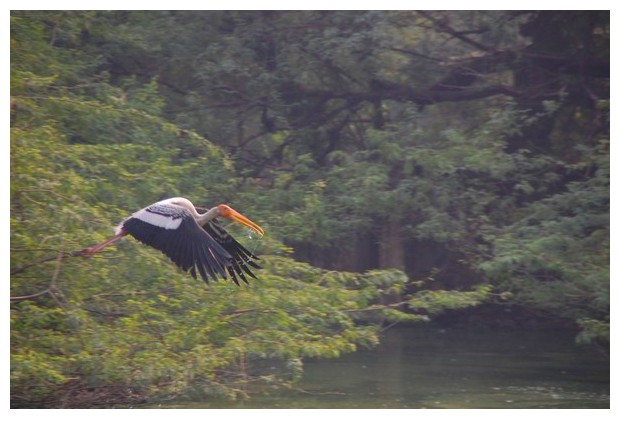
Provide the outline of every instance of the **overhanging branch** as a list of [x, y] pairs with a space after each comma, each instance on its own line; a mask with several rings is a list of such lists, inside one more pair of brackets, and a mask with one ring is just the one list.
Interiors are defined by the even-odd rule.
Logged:
[[458, 91], [446, 90], [421, 90], [398, 84], [390, 83], [386, 83], [382, 89], [376, 89], [364, 92], [350, 92], [334, 93], [319, 91], [308, 92], [308, 96], [324, 99], [341, 99], [347, 101], [348, 106], [359, 104], [361, 102], [371, 102], [383, 100], [407, 101], [422, 105], [428, 105], [442, 102], [475, 100], [497, 95], [505, 95], [515, 97], [521, 95], [520, 92], [510, 87], [502, 85], [493, 85], [484, 87], [463, 89]]

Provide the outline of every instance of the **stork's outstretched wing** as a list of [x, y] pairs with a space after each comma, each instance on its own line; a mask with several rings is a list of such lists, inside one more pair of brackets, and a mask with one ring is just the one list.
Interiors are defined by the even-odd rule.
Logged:
[[188, 211], [181, 208], [161, 207], [154, 205], [133, 214], [122, 223], [122, 228], [138, 240], [163, 252], [178, 266], [184, 271], [188, 271], [196, 279], [196, 269], [205, 282], [209, 284], [209, 277], [216, 282], [219, 277], [226, 279], [227, 275], [226, 269], [230, 270], [234, 260], [230, 253], [202, 228]]
[[204, 230], [209, 235], [231, 255], [232, 259], [230, 265], [227, 265], [226, 267], [231, 277], [236, 284], [239, 284], [237, 276], [247, 284], [248, 281], [244, 274], [244, 272], [252, 278], [256, 278], [249, 267], [260, 269], [261, 267], [254, 262], [253, 259], [257, 260], [260, 259], [231, 236], [215, 219], [207, 223], [203, 226]]

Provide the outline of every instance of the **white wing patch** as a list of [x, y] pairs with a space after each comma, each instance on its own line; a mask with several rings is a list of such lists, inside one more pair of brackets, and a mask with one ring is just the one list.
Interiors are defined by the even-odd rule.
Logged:
[[133, 213], [131, 217], [139, 219], [154, 226], [166, 229], [178, 229], [184, 218], [190, 214], [182, 207], [168, 204], [157, 203]]
[[183, 221], [183, 217], [181, 216], [175, 217], [171, 215], [163, 214], [151, 211], [147, 208], [139, 211], [132, 215], [132, 216], [150, 224], [159, 227], [166, 229], [177, 229]]
[[169, 230], [174, 229], [178, 229], [185, 218], [192, 216], [191, 212], [185, 207], [172, 201], [183, 200], [179, 198], [172, 198], [151, 205], [136, 212], [119, 224], [116, 230], [117, 234], [121, 232], [126, 221], [131, 218], [135, 218], [154, 226]]

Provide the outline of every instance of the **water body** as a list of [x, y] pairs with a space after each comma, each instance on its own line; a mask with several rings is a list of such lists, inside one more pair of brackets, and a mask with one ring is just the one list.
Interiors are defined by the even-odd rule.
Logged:
[[385, 331], [380, 346], [371, 350], [363, 350], [332, 360], [306, 360], [304, 376], [297, 390], [255, 395], [249, 400], [239, 402], [221, 401], [202, 403], [191, 402], [160, 405], [167, 408], [377, 408], [530, 408], [610, 408], [610, 363], [608, 358], [593, 346], [576, 346], [573, 333], [552, 330], [536, 331], [461, 329], [445, 329], [426, 327], [395, 327]]

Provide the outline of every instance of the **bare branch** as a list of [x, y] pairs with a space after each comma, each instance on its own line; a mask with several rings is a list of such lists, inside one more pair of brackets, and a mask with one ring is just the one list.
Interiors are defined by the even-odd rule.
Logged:
[[41, 259], [34, 263], [23, 266], [18, 269], [11, 272], [11, 276], [15, 273], [23, 271], [30, 267], [39, 263], [51, 260], [56, 260], [56, 264], [50, 284], [45, 290], [33, 294], [10, 297], [10, 301], [18, 301], [36, 298], [45, 294], [49, 293], [63, 309], [65, 306], [58, 298], [55, 294], [62, 296], [62, 292], [57, 288], [56, 283], [60, 270], [61, 262], [68, 255], [63, 251], [59, 251], [58, 254], [52, 257], [48, 257]]
[[65, 303], [60, 300], [65, 298], [63, 293], [57, 288], [56, 284], [57, 280], [60, 270], [61, 263], [65, 256], [65, 251], [60, 251], [56, 260], [56, 264], [48, 290], [53, 299], [57, 302], [58, 305], [64, 309], [67, 307]]
[[419, 53], [412, 49], [408, 49], [395, 47], [390, 47], [392, 48], [388, 48], [388, 50], [409, 55], [412, 56], [418, 57], [431, 61], [436, 62], [440, 62], [444, 61], [443, 59]]
[[372, 102], [374, 101], [388, 99], [400, 101], [410, 101], [422, 105], [432, 104], [451, 101], [462, 101], [479, 99], [497, 95], [506, 95], [515, 97], [522, 94], [513, 88], [502, 85], [493, 85], [481, 87], [465, 89], [458, 91], [441, 89], [416, 89], [409, 86], [389, 82], [385, 82], [382, 88], [378, 88], [365, 92], [352, 92], [336, 93], [315, 91], [308, 94], [312, 96], [323, 97], [330, 97], [334, 99], [343, 99], [348, 101], [350, 106], [365, 101]]
[[492, 52], [496, 49], [485, 45], [467, 36], [467, 34], [481, 33], [485, 30], [480, 30], [458, 31], [454, 29], [446, 22], [442, 20], [435, 18], [432, 14], [427, 11], [418, 11], [417, 13], [424, 17], [430, 21], [441, 31], [447, 33], [456, 38], [470, 45], [482, 50], [486, 52]]
[[49, 286], [47, 289], [43, 290], [43, 291], [28, 295], [18, 296], [14, 296], [10, 297], [11, 302], [12, 301], [19, 301], [23, 300], [32, 299], [43, 295], [50, 292]]
[[[57, 255], [52, 255], [41, 258], [29, 263], [19, 266], [9, 272], [11, 276], [19, 274], [25, 271], [34, 266], [47, 262], [54, 260], [63, 260], [70, 256], [73, 257], [81, 256], [84, 257], [89, 257], [91, 256], [84, 252], [89, 248], [84, 248], [84, 249], [68, 252], [63, 250], [59, 250]], [[18, 251], [22, 252], [27, 251], [35, 251], [52, 250], [57, 251], [57, 249], [49, 248], [35, 248], [31, 249], [21, 248], [12, 248], [11, 251]]]
[[[23, 272], [32, 267], [48, 261], [57, 260], [58, 256], [59, 255], [52, 255], [53, 256], [49, 256], [42, 258], [41, 258], [35, 261], [18, 267], [13, 270], [10, 271], [10, 275], [12, 276]], [[60, 251], [59, 254], [60, 255], [63, 255], [63, 259], [66, 255], [63, 251]]]

